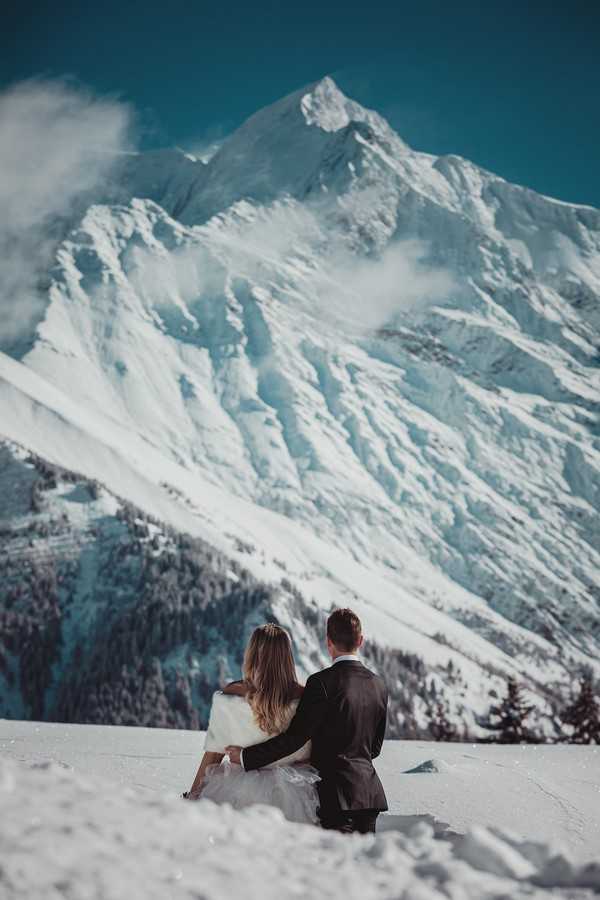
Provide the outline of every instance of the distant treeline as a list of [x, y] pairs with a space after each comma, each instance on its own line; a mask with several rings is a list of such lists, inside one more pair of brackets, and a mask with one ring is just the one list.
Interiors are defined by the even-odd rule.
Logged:
[[[576, 689], [571, 697], [558, 712], [558, 734], [553, 738], [554, 742], [564, 742], [582, 744], [600, 743], [600, 702], [591, 671], [584, 671]], [[533, 728], [529, 721], [535, 708], [524, 699], [522, 686], [513, 678], [508, 678], [506, 693], [499, 703], [491, 706], [487, 719], [482, 725], [490, 730], [490, 741], [502, 743], [546, 743], [549, 739]]]

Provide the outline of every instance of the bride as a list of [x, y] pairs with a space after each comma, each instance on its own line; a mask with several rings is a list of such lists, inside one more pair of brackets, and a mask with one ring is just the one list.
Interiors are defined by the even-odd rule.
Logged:
[[206, 798], [218, 803], [228, 803], [238, 809], [258, 803], [279, 807], [288, 820], [317, 824], [318, 797], [315, 784], [319, 779], [318, 771], [308, 764], [311, 748], [310, 741], [294, 753], [263, 768], [247, 772], [240, 766], [231, 764], [224, 750], [229, 745], [249, 746], [264, 742], [286, 730], [294, 714], [304, 689], [297, 680], [290, 638], [285, 630], [274, 624], [266, 624], [255, 629], [246, 648], [243, 664], [243, 680], [231, 684], [214, 694], [202, 760], [190, 791], [182, 796], [188, 799]]

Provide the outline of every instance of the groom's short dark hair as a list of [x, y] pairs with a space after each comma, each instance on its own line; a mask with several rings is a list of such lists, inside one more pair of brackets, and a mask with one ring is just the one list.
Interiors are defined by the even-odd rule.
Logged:
[[354, 650], [359, 646], [362, 634], [362, 627], [359, 617], [349, 608], [335, 609], [329, 617], [327, 623], [327, 635], [329, 639], [338, 649], [350, 652]]

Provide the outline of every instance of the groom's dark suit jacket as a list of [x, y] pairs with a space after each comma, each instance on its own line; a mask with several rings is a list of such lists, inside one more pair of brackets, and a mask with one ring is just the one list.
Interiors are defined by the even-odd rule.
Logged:
[[388, 808], [383, 788], [371, 761], [380, 754], [384, 738], [387, 712], [387, 691], [383, 680], [358, 661], [343, 660], [309, 678], [295, 714], [287, 731], [265, 742], [243, 749], [243, 764], [246, 771], [263, 767], [296, 751], [308, 740], [312, 741], [311, 762], [319, 771], [322, 780], [317, 785], [322, 819], [345, 811], [384, 810]]

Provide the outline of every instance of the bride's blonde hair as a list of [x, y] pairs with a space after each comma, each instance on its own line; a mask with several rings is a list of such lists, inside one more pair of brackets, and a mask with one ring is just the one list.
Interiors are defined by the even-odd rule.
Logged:
[[298, 685], [290, 638], [284, 629], [274, 624], [266, 624], [255, 629], [246, 648], [243, 664], [243, 676], [248, 688], [246, 696], [252, 708], [256, 720], [261, 730], [272, 735], [278, 733], [286, 728], [290, 717], [289, 705], [296, 695]]

